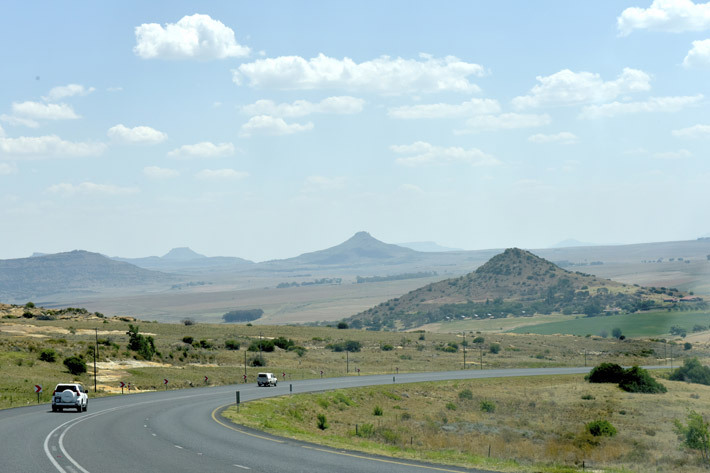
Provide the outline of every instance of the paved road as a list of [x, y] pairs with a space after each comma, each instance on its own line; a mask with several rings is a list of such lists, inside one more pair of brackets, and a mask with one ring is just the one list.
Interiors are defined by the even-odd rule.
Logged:
[[260, 398], [288, 394], [291, 383], [294, 393], [299, 393], [371, 385], [459, 379], [585, 373], [589, 368], [548, 368], [418, 373], [319, 379], [280, 383], [276, 388], [259, 388], [252, 384], [147, 393], [91, 399], [86, 413], [67, 412], [52, 413], [49, 404], [0, 411], [0, 471], [19, 473], [58, 472], [62, 473], [189, 472], [238, 472], [242, 471], [267, 472], [350, 473], [361, 472], [394, 473], [420, 471], [478, 472], [482, 471], [413, 462], [325, 448], [286, 439], [274, 438], [230, 424], [219, 416], [219, 410], [235, 403], [235, 392], [239, 389], [242, 402]]

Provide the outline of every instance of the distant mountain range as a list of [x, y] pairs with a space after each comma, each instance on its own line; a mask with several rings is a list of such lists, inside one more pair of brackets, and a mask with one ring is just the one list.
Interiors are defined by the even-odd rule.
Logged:
[[459, 248], [453, 248], [442, 246], [432, 241], [426, 241], [424, 242], [416, 242], [398, 243], [397, 245], [415, 250], [421, 252], [438, 252], [461, 251], [465, 251]]
[[196, 270], [235, 269], [241, 269], [254, 264], [254, 262], [244, 259], [236, 257], [208, 257], [198, 253], [186, 247], [179, 247], [171, 250], [166, 254], [161, 257], [154, 256], [139, 258], [130, 258], [112, 257], [113, 260], [129, 263], [142, 268], [147, 269], [171, 272], [192, 272]]
[[174, 276], [154, 271], [146, 270], [124, 262], [114, 261], [100, 254], [80, 250], [48, 255], [38, 255], [27, 258], [0, 260], [0, 301], [35, 300], [60, 293], [64, 294], [71, 293], [84, 294], [109, 288], [124, 288], [160, 284], [167, 285], [175, 280]]

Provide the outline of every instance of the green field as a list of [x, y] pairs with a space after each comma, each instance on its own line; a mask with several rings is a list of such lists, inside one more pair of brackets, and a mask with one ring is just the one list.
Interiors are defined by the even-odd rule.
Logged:
[[525, 333], [549, 335], [554, 334], [568, 334], [582, 336], [589, 334], [598, 335], [603, 331], [610, 333], [615, 328], [619, 328], [626, 337], [650, 337], [668, 335], [672, 326], [678, 326], [684, 328], [690, 335], [696, 325], [710, 326], [710, 312], [683, 312], [653, 311], [644, 313], [592, 317], [570, 316], [568, 320], [530, 325], [509, 330], [510, 333]]

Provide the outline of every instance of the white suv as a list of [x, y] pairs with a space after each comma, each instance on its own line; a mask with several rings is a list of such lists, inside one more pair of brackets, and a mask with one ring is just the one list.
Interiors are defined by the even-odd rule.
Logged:
[[257, 382], [258, 386], [276, 386], [279, 380], [271, 373], [258, 373]]
[[81, 384], [75, 383], [68, 384], [58, 384], [55, 389], [52, 395], [52, 412], [62, 411], [65, 408], [75, 408], [77, 412], [86, 411], [88, 407], [88, 392]]

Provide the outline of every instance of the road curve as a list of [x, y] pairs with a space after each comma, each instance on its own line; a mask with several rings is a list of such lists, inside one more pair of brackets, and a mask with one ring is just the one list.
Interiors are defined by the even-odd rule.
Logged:
[[342, 451], [264, 435], [234, 425], [219, 417], [219, 409], [235, 403], [236, 391], [240, 391], [241, 402], [267, 397], [287, 395], [291, 383], [294, 394], [362, 386], [442, 380], [586, 373], [590, 368], [543, 368], [536, 369], [471, 370], [317, 379], [280, 383], [276, 388], [262, 388], [249, 384], [146, 393], [91, 399], [88, 411], [83, 413], [66, 412], [53, 413], [49, 404], [10, 409], [0, 411], [0, 471], [22, 473], [82, 473], [169, 472], [270, 472], [347, 473], [364, 472], [393, 473], [419, 471], [424, 472], [479, 472], [483, 471], [443, 466]]

